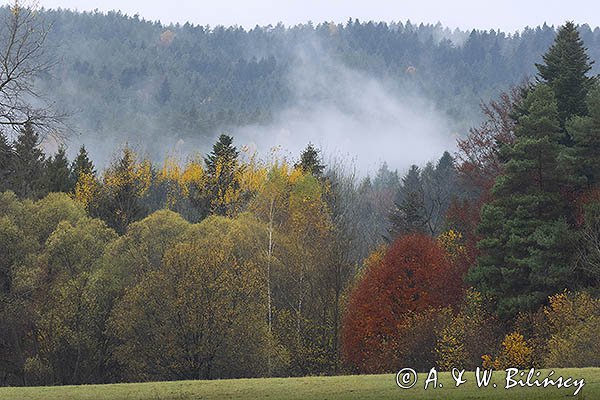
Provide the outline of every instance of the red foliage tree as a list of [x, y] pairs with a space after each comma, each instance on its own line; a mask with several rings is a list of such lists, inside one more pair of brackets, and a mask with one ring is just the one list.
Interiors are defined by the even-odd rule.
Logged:
[[390, 246], [382, 260], [365, 271], [349, 297], [342, 329], [342, 350], [347, 362], [355, 367], [359, 372], [370, 373], [390, 371], [398, 367], [402, 360], [403, 337], [407, 327], [406, 320], [416, 313], [432, 308], [457, 304], [462, 294], [462, 273], [455, 266], [444, 250], [434, 238], [421, 234], [410, 234], [399, 238]]
[[516, 119], [514, 114], [522, 100], [522, 95], [526, 85], [515, 87], [508, 92], [504, 92], [500, 95], [498, 100], [493, 100], [489, 104], [481, 103], [481, 110], [486, 120], [478, 127], [472, 128], [467, 136], [457, 140], [458, 153], [456, 153], [457, 167], [465, 183], [480, 191], [486, 191], [490, 189], [496, 178], [503, 172], [503, 165], [499, 157], [500, 145], [513, 143], [515, 139], [514, 132]]

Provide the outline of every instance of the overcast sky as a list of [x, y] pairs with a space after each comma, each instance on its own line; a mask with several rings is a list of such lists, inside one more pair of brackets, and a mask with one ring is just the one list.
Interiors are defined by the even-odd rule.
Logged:
[[512, 32], [527, 26], [536, 26], [545, 22], [551, 25], [560, 25], [566, 20], [572, 20], [580, 24], [587, 23], [594, 27], [600, 25], [600, 0], [499, 0], [491, 1], [477, 0], [370, 0], [366, 1], [348, 0], [179, 0], [172, 1], [156, 0], [38, 0], [39, 4], [47, 8], [68, 8], [82, 11], [98, 9], [102, 11], [119, 10], [130, 15], [137, 14], [149, 20], [159, 20], [164, 23], [189, 21], [197, 24], [208, 25], [241, 25], [245, 27], [282, 23], [291, 25], [308, 21], [319, 22], [325, 21], [344, 22], [350, 17], [362, 20], [391, 21], [405, 21], [433, 23], [440, 22], [444, 25], [453, 28], [458, 27], [464, 29], [499, 29]]

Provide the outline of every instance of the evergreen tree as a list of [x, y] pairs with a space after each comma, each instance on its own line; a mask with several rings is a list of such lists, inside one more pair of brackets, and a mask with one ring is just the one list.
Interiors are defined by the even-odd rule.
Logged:
[[38, 198], [43, 196], [46, 192], [43, 179], [44, 178], [45, 156], [43, 152], [39, 147], [39, 136], [34, 130], [32, 124], [26, 124], [22, 129], [14, 145], [15, 152], [14, 163], [14, 168], [13, 189], [18, 196], [30, 198]]
[[567, 129], [574, 142], [574, 147], [579, 174], [584, 177], [588, 188], [600, 184], [600, 86], [595, 85], [588, 95], [587, 104], [589, 112], [589, 116], [581, 117], [577, 116], [568, 122]]
[[74, 186], [70, 178], [70, 172], [69, 163], [65, 153], [65, 149], [62, 145], [58, 150], [54, 157], [50, 157], [46, 162], [45, 173], [45, 187], [50, 192], [63, 192], [67, 193], [73, 190]]
[[14, 150], [7, 138], [1, 131], [0, 134], [0, 192], [8, 190], [11, 188], [12, 175], [14, 174]]
[[313, 143], [309, 143], [302, 153], [299, 162], [295, 164], [295, 168], [300, 168], [304, 173], [309, 173], [318, 178], [322, 177], [325, 167], [321, 162], [320, 151], [314, 147]]
[[95, 168], [93, 163], [90, 159], [86, 149], [84, 145], [82, 145], [77, 156], [73, 161], [71, 165], [71, 170], [70, 177], [73, 187], [76, 184], [79, 178], [80, 174], [90, 174], [95, 175], [96, 173]]
[[412, 165], [407, 173], [402, 180], [402, 184], [397, 194], [395, 202], [395, 207], [390, 216], [391, 229], [390, 234], [392, 240], [401, 234], [426, 231], [426, 221], [424, 213], [425, 206], [424, 201], [424, 193], [420, 170], [416, 165]]
[[129, 224], [141, 219], [147, 215], [148, 210], [143, 201], [147, 194], [151, 179], [151, 166], [147, 161], [138, 162], [135, 152], [127, 146], [123, 151], [123, 156], [111, 164], [104, 174], [104, 180], [97, 204], [92, 207], [92, 215], [100, 217], [111, 227], [121, 234], [125, 232]]
[[583, 116], [587, 114], [586, 95], [594, 78], [588, 77], [587, 73], [591, 70], [592, 65], [577, 28], [573, 22], [568, 22], [559, 29], [553, 45], [543, 57], [544, 64], [536, 64], [539, 74], [539, 80], [549, 85], [555, 93], [560, 124], [563, 128], [569, 117], [576, 115]]
[[207, 185], [206, 190], [211, 213], [219, 215], [227, 215], [235, 205], [238, 198], [240, 188], [239, 175], [241, 171], [241, 167], [238, 159], [239, 153], [237, 149], [233, 144], [233, 137], [222, 134], [214, 145], [211, 153], [205, 158], [205, 162], [207, 170]]
[[505, 161], [505, 173], [497, 179], [493, 191], [494, 200], [483, 207], [479, 229], [482, 239], [477, 243], [482, 253], [476, 266], [470, 272], [470, 280], [483, 293], [496, 299], [497, 311], [500, 316], [507, 317], [513, 316], [520, 311], [536, 309], [550, 295], [577, 284], [569, 273], [571, 260], [573, 235], [568, 224], [568, 203], [561, 195], [570, 184], [572, 175], [565, 160], [566, 147], [560, 143], [562, 136], [557, 105], [552, 91], [547, 85], [539, 84], [527, 97], [524, 103], [525, 114], [519, 118], [515, 134], [517, 139], [514, 144], [504, 146], [501, 151]]

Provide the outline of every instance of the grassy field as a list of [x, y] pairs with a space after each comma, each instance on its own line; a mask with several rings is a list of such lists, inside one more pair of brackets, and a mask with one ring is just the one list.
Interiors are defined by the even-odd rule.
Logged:
[[[600, 399], [600, 369], [596, 368], [557, 370], [553, 377], [561, 376], [577, 379], [585, 378], [585, 385], [577, 396], [572, 396], [576, 388], [517, 388], [505, 389], [505, 371], [495, 372], [492, 380], [487, 388], [478, 388], [475, 382], [475, 373], [465, 372], [466, 383], [456, 388], [450, 373], [439, 373], [438, 380], [442, 387], [424, 389], [425, 375], [420, 373], [418, 382], [412, 389], [402, 389], [397, 386], [394, 375], [380, 375], [321, 377], [191, 381], [127, 384], [18, 388], [0, 388], [0, 400], [49, 400], [54, 399], [67, 400], [84, 399], [129, 400], [154, 399], [158, 400], [219, 399], [418, 399], [539, 399], [545, 400], [570, 398], [583, 399]], [[547, 376], [548, 371], [542, 371], [540, 380]]]

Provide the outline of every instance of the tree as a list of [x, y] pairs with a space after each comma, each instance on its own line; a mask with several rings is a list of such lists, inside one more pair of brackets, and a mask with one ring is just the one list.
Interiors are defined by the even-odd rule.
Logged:
[[16, 194], [22, 197], [26, 197], [35, 199], [43, 196], [46, 191], [43, 180], [45, 163], [45, 155], [39, 146], [40, 142], [39, 136], [35, 131], [33, 125], [27, 123], [22, 129], [14, 145], [15, 152], [14, 165], [13, 188]]
[[573, 140], [578, 173], [584, 177], [587, 189], [590, 189], [600, 184], [600, 161], [597, 156], [600, 151], [600, 85], [596, 84], [590, 90], [586, 100], [589, 116], [575, 116], [567, 122], [567, 131]]
[[323, 172], [326, 166], [321, 163], [320, 151], [314, 147], [313, 143], [309, 143], [302, 153], [299, 161], [295, 165], [295, 167], [301, 169], [305, 173], [309, 173], [318, 178], [322, 177]]
[[14, 172], [14, 150], [12, 146], [9, 142], [7, 136], [2, 132], [0, 132], [0, 192], [7, 190], [12, 186], [10, 180]]
[[549, 305], [543, 309], [551, 333], [547, 343], [547, 350], [545, 360], [545, 367], [579, 368], [600, 365], [600, 344], [597, 339], [597, 333], [600, 326], [600, 300], [584, 292], [562, 292], [549, 297]]
[[390, 235], [392, 239], [399, 235], [404, 233], [421, 232], [425, 232], [426, 228], [424, 190], [421, 179], [421, 171], [416, 165], [412, 165], [407, 173], [402, 179], [402, 184], [397, 194], [395, 202], [395, 208], [390, 216], [391, 226], [391, 230]]
[[470, 272], [470, 281], [486, 296], [494, 297], [497, 304], [497, 312], [503, 317], [511, 317], [522, 311], [537, 309], [549, 295], [565, 288], [577, 285], [570, 273], [573, 234], [569, 225], [569, 212], [568, 203], [562, 194], [572, 186], [566, 147], [560, 143], [562, 137], [558, 117], [558, 111], [553, 92], [548, 86], [540, 84], [527, 97], [524, 104], [525, 114], [518, 119], [515, 144], [503, 146], [503, 156], [506, 161], [504, 175], [498, 177], [492, 192], [494, 200], [483, 207], [479, 229], [482, 239], [477, 243], [481, 252], [477, 265]]
[[411, 313], [418, 313], [427, 309], [456, 304], [462, 296], [462, 283], [461, 274], [454, 267], [445, 251], [435, 239], [419, 233], [415, 233], [399, 237], [393, 242], [380, 262], [376, 260], [362, 275], [349, 295], [342, 331], [342, 348], [345, 359], [359, 371], [372, 373], [393, 370], [400, 367], [404, 351], [401, 345], [403, 332], [399, 328]]
[[212, 151], [205, 159], [207, 179], [207, 194], [209, 197], [211, 213], [218, 215], [230, 215], [236, 208], [240, 194], [240, 175], [242, 168], [238, 160], [239, 152], [233, 144], [233, 137], [222, 134], [214, 145]]
[[93, 162], [89, 158], [88, 152], [84, 145], [82, 145], [79, 150], [78, 154], [71, 164], [71, 171], [70, 178], [73, 186], [76, 185], [79, 180], [81, 174], [86, 174], [96, 176], [96, 171]]
[[574, 23], [569, 21], [559, 29], [553, 45], [543, 57], [544, 64], [536, 64], [540, 81], [548, 85], [554, 92], [557, 101], [558, 119], [561, 127], [565, 126], [566, 121], [572, 116], [578, 115], [583, 116], [587, 115], [586, 96], [594, 79], [586, 75], [591, 69], [593, 64], [590, 60], [579, 33]]
[[146, 195], [151, 183], [151, 166], [149, 161], [145, 160], [139, 162], [135, 153], [128, 146], [123, 150], [121, 158], [112, 163], [106, 171], [103, 178], [103, 182], [91, 214], [101, 218], [120, 234], [124, 233], [129, 224], [142, 218], [147, 214], [147, 210], [142, 200]]
[[258, 269], [263, 255], [254, 251], [264, 237], [264, 226], [248, 215], [236, 220], [213, 216], [200, 223], [191, 238], [174, 246], [165, 254], [164, 263], [159, 270], [150, 272], [126, 293], [114, 310], [110, 326], [119, 342], [114, 356], [125, 368], [126, 375], [135, 379], [203, 379], [262, 375], [270, 344], [265, 318], [262, 275]]
[[[85, 217], [80, 219], [74, 224], [68, 221], [60, 222], [48, 239], [39, 257], [38, 263], [41, 267], [40, 280], [41, 285], [37, 289], [35, 307], [39, 314], [35, 329], [40, 338], [36, 351], [32, 356], [50, 372], [45, 380], [38, 380], [37, 383], [79, 384], [86, 382], [100, 382], [105, 380], [108, 374], [109, 355], [107, 346], [106, 323], [113, 301], [110, 297], [112, 293], [106, 290], [98, 278], [99, 260], [107, 245], [118, 236], [102, 220]], [[45, 377], [37, 375], [37, 380]]]
[[450, 371], [454, 368], [472, 370], [481, 366], [482, 356], [491, 353], [495, 348], [499, 335], [498, 322], [494, 315], [487, 309], [485, 300], [479, 292], [469, 288], [459, 309], [438, 333], [436, 348], [437, 364], [441, 370]]
[[65, 115], [54, 111], [48, 101], [44, 99], [34, 87], [36, 80], [42, 75], [48, 73], [53, 65], [45, 53], [44, 45], [49, 30], [40, 19], [39, 14], [33, 7], [27, 6], [16, 0], [3, 15], [4, 20], [0, 25], [0, 125], [9, 126], [20, 130], [27, 127], [35, 128], [43, 134], [56, 134], [56, 128], [62, 125]]
[[73, 186], [70, 177], [70, 172], [68, 160], [65, 153], [65, 149], [62, 145], [55, 155], [46, 160], [44, 185], [47, 191], [52, 192], [63, 192], [67, 193], [73, 191]]

